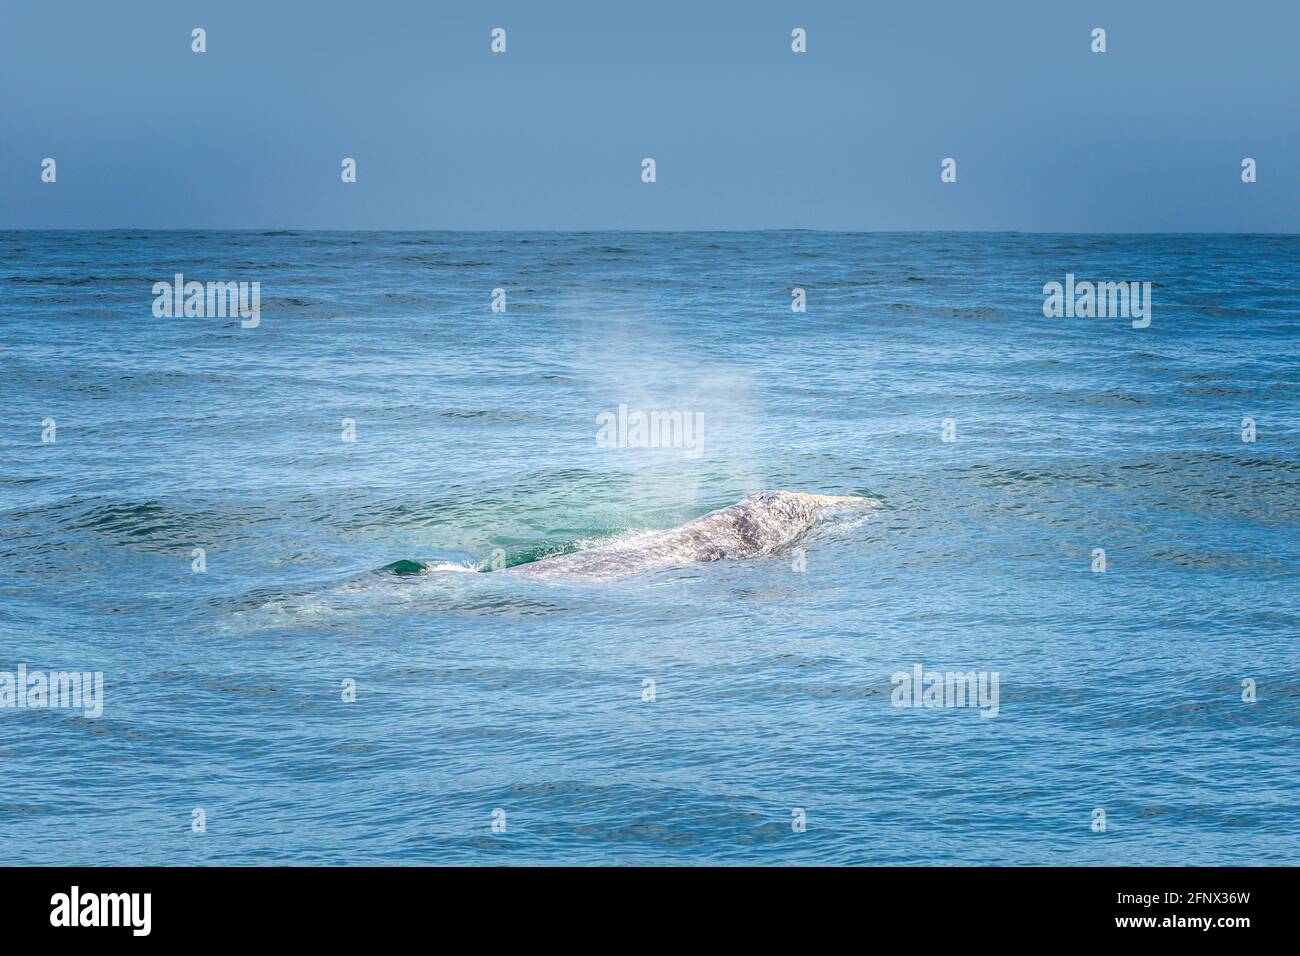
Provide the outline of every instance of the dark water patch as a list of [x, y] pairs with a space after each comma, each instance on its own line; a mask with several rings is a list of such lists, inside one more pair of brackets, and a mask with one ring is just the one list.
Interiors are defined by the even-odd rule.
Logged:
[[478, 421], [497, 423], [528, 423], [542, 421], [539, 417], [534, 415], [515, 413], [492, 409], [443, 409], [434, 413], [435, 417], [450, 419]]

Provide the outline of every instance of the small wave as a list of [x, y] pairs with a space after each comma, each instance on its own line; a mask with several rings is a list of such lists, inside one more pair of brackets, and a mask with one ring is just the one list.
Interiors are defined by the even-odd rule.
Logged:
[[461, 419], [481, 419], [499, 422], [523, 422], [538, 421], [536, 416], [518, 414], [495, 410], [483, 409], [449, 408], [435, 413], [438, 418]]
[[443, 561], [426, 565], [426, 570], [432, 572], [476, 573], [484, 570], [486, 562], [461, 562]]
[[279, 308], [305, 308], [330, 304], [323, 300], [293, 296], [268, 297], [260, 302], [260, 309], [265, 310]]

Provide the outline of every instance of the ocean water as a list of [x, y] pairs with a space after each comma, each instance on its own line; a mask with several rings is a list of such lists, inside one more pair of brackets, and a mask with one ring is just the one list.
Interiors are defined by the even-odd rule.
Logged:
[[[738, 233], [322, 233], [0, 232], [0, 669], [102, 671], [102, 717], [60, 709], [0, 708], [0, 835], [13, 863], [222, 864], [1282, 864], [1300, 852], [1300, 662], [1296, 597], [1300, 550], [1300, 238], [1286, 236]], [[882, 505], [863, 520], [816, 529], [784, 553], [748, 561], [695, 564], [614, 582], [544, 582], [476, 571], [497, 551], [508, 565], [674, 525], [766, 488], [872, 496]], [[155, 318], [152, 285], [179, 273], [195, 281], [260, 281], [260, 326], [246, 330], [230, 318]], [[1069, 273], [1091, 280], [1152, 281], [1153, 319], [1044, 318], [1042, 286]], [[598, 448], [597, 417], [620, 407], [702, 414], [698, 449]], [[894, 707], [894, 674], [914, 669], [997, 673], [998, 708]], [[406, 559], [443, 569], [406, 575], [384, 569]], [[793, 287], [807, 290], [807, 312], [791, 312]], [[506, 290], [506, 312], [490, 310], [493, 288]]]

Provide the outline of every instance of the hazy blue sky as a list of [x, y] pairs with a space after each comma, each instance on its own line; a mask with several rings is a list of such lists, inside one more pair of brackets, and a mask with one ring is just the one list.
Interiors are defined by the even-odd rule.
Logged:
[[[10, 2], [0, 11], [0, 227], [411, 228], [645, 228], [1012, 229], [1054, 231], [1300, 231], [1300, 3], [1290, 0], [1237, 4], [1206, 0], [826, 2], [370, 0], [284, 3], [267, 0]], [[493, 56], [488, 32], [497, 25], [508, 30], [508, 53]], [[1259, 182], [1242, 184], [1239, 163], [1247, 155], [1259, 161]], [[958, 159], [958, 183], [940, 183], [940, 160]], [[807, 28], [809, 53], [791, 53], [790, 30]], [[358, 159], [358, 183], [339, 181], [343, 156]], [[208, 53], [191, 53], [190, 30], [207, 29]], [[658, 183], [641, 183], [640, 160], [657, 159]], [[1108, 53], [1090, 52], [1090, 30], [1108, 31]], [[58, 183], [40, 183], [40, 162], [57, 159]]]

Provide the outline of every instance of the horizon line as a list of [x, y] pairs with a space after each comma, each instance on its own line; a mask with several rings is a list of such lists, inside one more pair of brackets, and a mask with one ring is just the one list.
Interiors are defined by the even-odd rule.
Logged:
[[642, 234], [711, 234], [728, 233], [741, 234], [791, 232], [851, 235], [944, 234], [1053, 236], [1058, 235], [1141, 236], [1255, 236], [1300, 237], [1300, 232], [1268, 231], [1224, 231], [1202, 230], [1177, 231], [1103, 230], [936, 229], [840, 229], [808, 227], [706, 228], [515, 228], [372, 228], [234, 227], [163, 227], [106, 226], [102, 227], [0, 227], [0, 233], [74, 233], [85, 232], [234, 233], [278, 234], [299, 233], [448, 233], [485, 234], [582, 234], [605, 233]]

